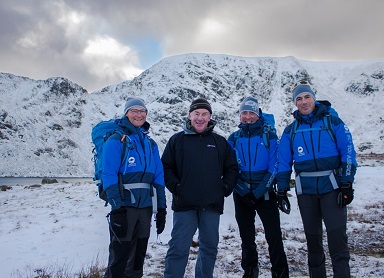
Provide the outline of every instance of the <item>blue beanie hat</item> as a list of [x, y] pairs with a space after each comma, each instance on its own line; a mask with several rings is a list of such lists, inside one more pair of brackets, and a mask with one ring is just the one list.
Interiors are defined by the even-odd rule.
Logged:
[[147, 109], [144, 103], [144, 100], [140, 98], [130, 97], [129, 97], [126, 102], [124, 109], [124, 115], [126, 114], [128, 110], [136, 106], [140, 107], [146, 110], [147, 112]]
[[298, 96], [304, 93], [309, 93], [315, 101], [316, 99], [316, 98], [315, 94], [312, 89], [310, 85], [308, 84], [299, 84], [293, 89], [292, 94], [292, 99], [295, 104], [296, 104], [296, 100]]
[[253, 97], [249, 96], [250, 97], [246, 97], [242, 102], [239, 109], [240, 114], [245, 111], [249, 111], [255, 113], [258, 117], [259, 115], [259, 107], [257, 99]]

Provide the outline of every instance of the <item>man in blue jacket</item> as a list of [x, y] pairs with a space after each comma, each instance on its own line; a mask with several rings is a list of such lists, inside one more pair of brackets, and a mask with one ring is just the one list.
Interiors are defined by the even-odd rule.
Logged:
[[[258, 262], [258, 254], [255, 242], [255, 217], [257, 212], [262, 222], [268, 247], [270, 257], [272, 277], [279, 277], [284, 278], [289, 277], [289, 273], [286, 255], [284, 251], [277, 200], [273, 188], [275, 170], [275, 166], [277, 158], [277, 137], [276, 133], [270, 130], [265, 130], [264, 125], [264, 120], [261, 109], [259, 109], [258, 100], [250, 96], [244, 99], [239, 107], [240, 119], [239, 130], [231, 134], [228, 140], [231, 146], [235, 149], [239, 166], [239, 171], [237, 183], [233, 195], [235, 207], [235, 216], [239, 227], [240, 235], [242, 242], [242, 258], [241, 265], [244, 271], [243, 278], [251, 278], [258, 277], [259, 273]], [[269, 132], [265, 136], [264, 132]]]
[[[110, 216], [110, 230], [109, 261], [105, 277], [110, 278], [133, 277], [143, 277], [143, 266], [149, 237], [153, 207], [157, 205], [156, 224], [158, 234], [162, 233], [165, 225], [166, 211], [166, 203], [163, 166], [161, 162], [157, 145], [147, 134], [150, 125], [146, 121], [147, 109], [142, 99], [129, 97], [125, 105], [124, 114], [119, 123], [124, 131], [124, 137], [116, 133], [109, 138], [104, 144], [103, 151], [103, 168], [102, 175], [103, 187], [106, 192], [111, 209]], [[125, 154], [122, 160], [122, 153]]]
[[196, 263], [195, 278], [212, 278], [217, 254], [217, 248], [219, 240], [219, 224], [220, 216], [223, 212], [224, 198], [231, 194], [236, 182], [238, 168], [234, 152], [224, 137], [212, 132], [216, 122], [211, 118], [212, 112], [211, 106], [205, 98], [198, 98], [191, 103], [187, 120], [183, 131], [174, 134], [169, 140], [162, 156], [162, 160], [164, 167], [166, 186], [173, 195], [172, 206], [173, 212], [173, 227], [165, 262], [164, 278], [183, 278], [188, 259], [192, 239], [197, 229], [199, 230], [199, 251]]
[[354, 196], [352, 186], [357, 167], [356, 156], [351, 134], [348, 128], [339, 117], [331, 113], [331, 107], [317, 101], [314, 91], [308, 82], [302, 81], [293, 85], [292, 96], [294, 102], [298, 109], [293, 114], [295, 121], [285, 129], [280, 141], [278, 156], [278, 172], [277, 176], [279, 205], [282, 209], [289, 208], [289, 202], [287, 197], [293, 164], [296, 178], [296, 190], [299, 208], [307, 241], [308, 255], [309, 276], [315, 278], [326, 278], [325, 257], [322, 240], [323, 235], [322, 220], [326, 227], [328, 246], [333, 268], [334, 277], [350, 277], [350, 271], [349, 262], [350, 258], [347, 241], [346, 227], [347, 219], [347, 210], [346, 206], [352, 202]]

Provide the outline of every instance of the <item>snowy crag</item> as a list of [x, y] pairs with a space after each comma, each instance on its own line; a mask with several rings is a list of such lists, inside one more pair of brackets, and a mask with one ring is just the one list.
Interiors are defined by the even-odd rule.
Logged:
[[151, 124], [151, 135], [159, 145], [161, 152], [172, 133], [181, 130], [191, 100], [203, 95], [211, 102], [213, 109], [213, 118], [217, 120], [216, 132], [227, 136], [236, 129], [239, 120], [238, 113], [239, 104], [244, 97], [250, 95], [256, 96], [263, 111], [275, 114], [277, 130], [280, 136], [286, 125], [292, 121], [291, 113], [295, 108], [291, 99], [290, 87], [296, 80], [308, 79], [317, 91], [317, 99], [328, 99], [352, 132], [357, 154], [382, 154], [384, 145], [384, 61], [336, 62], [312, 62], [300, 60], [293, 57], [277, 58], [247, 58], [223, 55], [185, 54], [164, 59], [145, 71], [137, 78], [90, 93], [80, 86], [62, 77], [52, 78], [45, 80], [35, 80], [6, 73], [0, 73], [0, 153], [2, 160], [0, 168], [0, 176], [43, 177], [89, 177], [93, 175], [92, 146], [90, 135], [92, 128], [97, 122], [122, 115], [125, 101], [128, 96], [138, 96], [144, 99], [149, 110], [148, 120]]

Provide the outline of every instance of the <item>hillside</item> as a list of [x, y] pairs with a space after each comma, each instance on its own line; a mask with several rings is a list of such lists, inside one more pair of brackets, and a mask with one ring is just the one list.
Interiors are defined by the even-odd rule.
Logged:
[[237, 128], [238, 120], [238, 107], [241, 100], [248, 95], [256, 96], [263, 111], [275, 114], [278, 133], [292, 120], [291, 113], [295, 108], [291, 100], [290, 86], [297, 80], [308, 79], [317, 90], [317, 99], [329, 99], [341, 117], [351, 129], [356, 149], [359, 155], [383, 154], [384, 126], [384, 61], [338, 62], [312, 62], [300, 60], [293, 57], [277, 58], [249, 58], [221, 55], [195, 54], [185, 54], [164, 59], [145, 71], [137, 78], [90, 93], [78, 85], [62, 77], [56, 77], [45, 80], [35, 80], [6, 73], [0, 73], [0, 154], [6, 162], [0, 165], [0, 176], [35, 176], [88, 177], [93, 175], [92, 150], [90, 135], [91, 129], [98, 121], [121, 116], [125, 100], [129, 96], [140, 96], [146, 101], [149, 111], [148, 120], [151, 124], [151, 136], [157, 141], [162, 151], [170, 135], [180, 130], [191, 100], [203, 95], [212, 103], [213, 117], [219, 122], [215, 130], [226, 137]]

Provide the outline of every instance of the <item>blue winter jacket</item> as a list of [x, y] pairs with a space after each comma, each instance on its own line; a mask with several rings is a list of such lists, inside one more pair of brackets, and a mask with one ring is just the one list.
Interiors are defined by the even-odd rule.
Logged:
[[[229, 144], [235, 149], [239, 166], [239, 173], [236, 187], [234, 188], [234, 192], [243, 196], [251, 190], [256, 198], [260, 198], [268, 191], [273, 191], [273, 185], [277, 155], [278, 139], [276, 133], [269, 131], [269, 148], [266, 147], [264, 143], [263, 136], [264, 129], [263, 127], [264, 121], [261, 116], [255, 124], [239, 124], [240, 132], [239, 136], [235, 136], [236, 132], [231, 134], [228, 139]], [[250, 189], [249, 189], [245, 183], [250, 184]]]
[[[165, 188], [163, 167], [159, 154], [158, 147], [154, 141], [148, 137], [149, 123], [145, 122], [141, 128], [137, 128], [133, 126], [127, 117], [123, 116], [119, 124], [123, 129], [127, 136], [125, 140], [127, 141], [125, 155], [121, 164], [121, 159], [123, 148], [123, 144], [121, 141], [121, 137], [118, 133], [113, 135], [104, 143], [103, 152], [103, 167], [102, 178], [104, 190], [106, 190], [107, 197], [112, 209], [113, 210], [123, 206], [143, 208], [152, 206], [151, 189], [139, 189], [123, 190], [124, 194], [123, 199], [118, 182], [118, 175], [121, 174], [122, 184], [143, 183], [153, 184], [157, 191], [157, 204], [158, 208], [166, 208]], [[130, 194], [134, 195], [133, 202]]]
[[[331, 136], [330, 130], [327, 130], [326, 115], [329, 115], [329, 106], [316, 102], [315, 109], [310, 115], [304, 116], [297, 111], [293, 113], [294, 117], [298, 122], [298, 126], [297, 130], [302, 130], [302, 132], [297, 132], [291, 136], [291, 131], [293, 127], [293, 123], [286, 127], [280, 140], [278, 155], [278, 172], [276, 177], [279, 190], [289, 190], [289, 183], [292, 171], [293, 164], [296, 176], [303, 172], [317, 172], [331, 170], [333, 171], [338, 184], [345, 182], [353, 183], [357, 165], [356, 156], [351, 134], [348, 128], [341, 119], [334, 115], [330, 115], [331, 124], [336, 140]], [[301, 177], [302, 194], [324, 194], [330, 192], [334, 189], [329, 176], [322, 176], [318, 177]]]

